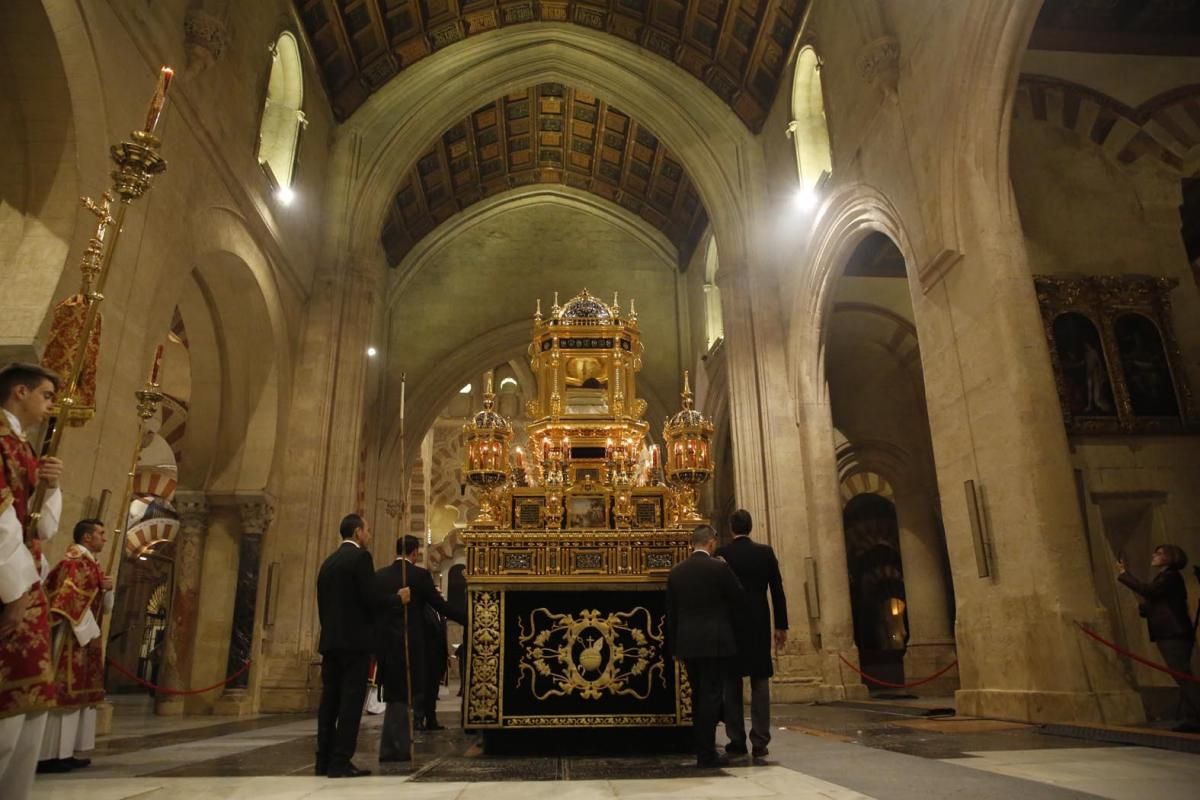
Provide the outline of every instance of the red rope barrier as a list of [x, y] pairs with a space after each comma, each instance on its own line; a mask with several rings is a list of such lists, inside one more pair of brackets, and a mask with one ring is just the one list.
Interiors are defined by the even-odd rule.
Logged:
[[191, 690], [172, 689], [159, 686], [143, 679], [135, 674], [130, 672], [110, 657], [107, 663], [125, 676], [142, 686], [163, 694], [181, 696], [201, 694], [226, 685], [240, 676], [248, 670], [251, 664], [249, 660], [237, 671], [219, 682], [207, 687]]
[[1200, 677], [1187, 673], [1179, 672], [1154, 662], [1114, 643], [1109, 641], [1080, 623], [1076, 622], [1081, 631], [1091, 638], [1107, 646], [1120, 654], [1151, 668], [1167, 674], [1178, 680], [1184, 680], [1194, 682], [1200, 682]]
[[877, 685], [888, 688], [901, 689], [914, 688], [930, 682], [940, 677], [958, 665], [958, 661], [956, 660], [938, 672], [930, 676], [917, 681], [903, 684], [898, 684], [885, 681], [874, 677], [864, 672], [843, 656], [839, 654], [840, 659], [855, 672], [868, 681]]

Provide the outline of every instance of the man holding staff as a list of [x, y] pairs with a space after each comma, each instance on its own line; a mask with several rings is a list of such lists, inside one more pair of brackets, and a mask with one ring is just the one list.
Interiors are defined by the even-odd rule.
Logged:
[[[56, 533], [63, 504], [59, 488], [63, 462], [50, 456], [39, 461], [25, 435], [43, 423], [49, 415], [59, 389], [58, 375], [37, 365], [15, 363], [0, 369], [0, 538], [0, 680], [0, 796], [8, 800], [22, 800], [30, 796], [48, 710], [54, 703], [54, 673], [51, 650], [48, 605], [42, 582], [48, 573], [41, 545]], [[30, 501], [40, 480], [48, 488], [36, 525], [27, 524]]]
[[56, 672], [55, 684], [56, 706], [48, 715], [38, 767], [39, 773], [57, 773], [88, 766], [91, 759], [75, 757], [75, 752], [95, 749], [96, 705], [104, 700], [104, 657], [101, 633], [103, 616], [113, 608], [113, 579], [104, 574], [97, 560], [106, 543], [106, 531], [102, 520], [91, 518], [76, 523], [73, 533], [74, 542], [46, 579], [45, 588], [49, 603]]

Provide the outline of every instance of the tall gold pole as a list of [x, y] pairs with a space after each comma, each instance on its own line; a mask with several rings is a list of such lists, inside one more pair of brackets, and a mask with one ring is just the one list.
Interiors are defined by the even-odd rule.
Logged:
[[[77, 401], [76, 397], [85, 362], [87, 348], [96, 325], [99, 308], [127, 211], [133, 200], [140, 198], [150, 187], [153, 177], [166, 169], [166, 163], [158, 153], [160, 142], [155, 133], [165, 102], [168, 89], [174, 73], [170, 67], [163, 66], [160, 71], [158, 84], [149, 108], [144, 128], [131, 134], [131, 139], [110, 147], [110, 156], [117, 167], [110, 174], [113, 181], [111, 189], [103, 194], [100, 204], [88, 198], [81, 198], [84, 207], [97, 216], [97, 227], [85, 251], [80, 267], [83, 276], [81, 292], [86, 308], [77, 347], [59, 402], [59, 416], [66, 420]], [[45, 484], [39, 483], [29, 504], [29, 524], [36, 525], [46, 494]], [[56, 424], [41, 455], [56, 456], [60, 448], [66, 425]], [[120, 199], [114, 216], [110, 216], [112, 202], [117, 195]]]

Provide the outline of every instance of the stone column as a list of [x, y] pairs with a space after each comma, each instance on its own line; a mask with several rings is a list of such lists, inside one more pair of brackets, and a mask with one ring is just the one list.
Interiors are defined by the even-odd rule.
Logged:
[[[827, 394], [811, 405], [800, 404], [799, 419], [791, 388], [777, 290], [771, 277], [723, 264], [717, 278], [723, 304], [730, 389], [730, 421], [734, 450], [737, 503], [755, 516], [755, 539], [771, 544], [779, 558], [789, 612], [789, 645], [779, 657], [772, 693], [779, 702], [842, 699], [866, 694], [856, 676], [840, 667], [839, 654], [856, 661], [833, 445], [832, 421]], [[808, 602], [808, 558], [816, 565], [813, 593], [820, 600], [813, 606]]]
[[[170, 606], [170, 617], [164, 641], [163, 661], [160, 670], [159, 685], [170, 688], [187, 689], [190, 679], [197, 620], [203, 550], [208, 521], [208, 508], [204, 492], [178, 491], [173, 499], [175, 507], [180, 516], [180, 528], [175, 542], [174, 555], [174, 592]], [[168, 716], [182, 714], [184, 709], [184, 697], [159, 693], [155, 699], [155, 714]]]
[[[243, 528], [239, 549], [239, 564], [226, 675], [234, 675], [253, 657], [252, 648], [254, 637], [263, 538], [276, 512], [272, 501], [266, 494], [244, 497], [239, 504]], [[239, 716], [253, 711], [253, 699], [248, 690], [252, 671], [246, 670], [228, 683], [223, 694], [214, 707], [214, 714]]]
[[[931, 498], [913, 487], [896, 486], [895, 502], [905, 591], [909, 636], [904, 662], [906, 681], [928, 677], [949, 665], [955, 658], [956, 653], [949, 611], [949, 603], [940, 534], [935, 523]], [[951, 669], [946, 675], [920, 688], [923, 694], [947, 694], [958, 688], [957, 672]]]

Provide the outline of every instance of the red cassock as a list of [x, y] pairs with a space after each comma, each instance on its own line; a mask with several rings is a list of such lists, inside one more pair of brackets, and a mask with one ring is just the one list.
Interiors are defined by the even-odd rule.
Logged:
[[[54, 687], [47, 597], [40, 582], [34, 585], [32, 599], [17, 629], [0, 641], [0, 718], [44, 710], [54, 706]], [[27, 504], [36, 482], [37, 460], [30, 445], [12, 431], [4, 415], [0, 413], [0, 458], [4, 466], [0, 473], [0, 508], [10, 500], [19, 519], [23, 521], [27, 519]], [[41, 542], [32, 526], [25, 525], [24, 538], [36, 564], [41, 564]]]
[[82, 646], [72, 629], [84, 623], [87, 613], [91, 611], [97, 627], [102, 625], [104, 593], [101, 584], [104, 574], [94, 558], [79, 545], [73, 543], [46, 579], [45, 588], [49, 601], [51, 622], [55, 625], [55, 638], [58, 655], [55, 673], [56, 705], [61, 708], [97, 704], [105, 699], [102, 638], [97, 634]]

